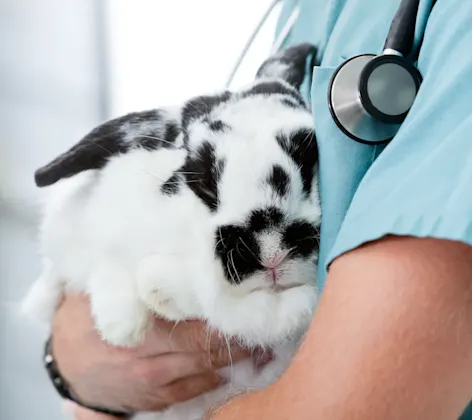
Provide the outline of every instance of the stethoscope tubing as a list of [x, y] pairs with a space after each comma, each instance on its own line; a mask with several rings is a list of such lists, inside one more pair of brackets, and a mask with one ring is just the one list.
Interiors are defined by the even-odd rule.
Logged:
[[[250, 35], [231, 70], [230, 74], [225, 83], [225, 88], [228, 89], [234, 80], [237, 73], [247, 55], [257, 36], [260, 32], [269, 18], [275, 8], [282, 0], [273, 0], [270, 4], [267, 9]], [[271, 55], [278, 52], [288, 37], [297, 20], [300, 10], [299, 4], [297, 4], [288, 18], [286, 22], [280, 31], [272, 46], [270, 53]]]

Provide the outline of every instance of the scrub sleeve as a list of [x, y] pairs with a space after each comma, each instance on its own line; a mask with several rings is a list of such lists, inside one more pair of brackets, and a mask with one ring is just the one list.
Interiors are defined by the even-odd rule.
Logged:
[[[438, 0], [432, 9], [432, 0], [421, 0], [415, 31], [415, 49], [417, 53], [417, 65], [424, 79], [415, 103], [394, 139], [386, 145], [364, 145], [351, 140], [338, 129], [330, 115], [327, 99], [329, 81], [338, 65], [351, 56], [363, 53], [380, 53], [392, 19], [400, 0], [287, 0], [284, 4], [278, 26], [279, 31], [295, 6], [301, 7], [297, 22], [284, 46], [308, 41], [318, 46], [317, 65], [312, 72], [311, 83], [307, 80], [303, 86], [305, 97], [311, 101], [319, 150], [321, 204], [323, 215], [318, 280], [322, 289], [326, 279], [327, 268], [332, 260], [348, 251], [389, 234], [448, 239], [472, 243], [472, 1], [456, 0]], [[472, 420], [472, 409], [468, 408], [460, 420]]]

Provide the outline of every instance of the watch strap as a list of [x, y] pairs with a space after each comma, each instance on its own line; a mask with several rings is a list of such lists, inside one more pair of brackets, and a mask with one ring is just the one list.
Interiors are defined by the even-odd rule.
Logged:
[[78, 405], [85, 408], [99, 413], [121, 418], [127, 419], [131, 417], [131, 413], [99, 407], [87, 404], [81, 401], [73, 395], [66, 381], [62, 376], [59, 370], [53, 355], [51, 345], [52, 339], [50, 336], [45, 344], [43, 362], [50, 379], [56, 390], [62, 398], [72, 401]]

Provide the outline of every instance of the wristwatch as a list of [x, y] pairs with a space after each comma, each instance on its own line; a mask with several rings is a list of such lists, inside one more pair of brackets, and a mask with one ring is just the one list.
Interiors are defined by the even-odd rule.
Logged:
[[50, 336], [45, 344], [43, 363], [56, 390], [61, 396], [63, 398], [72, 401], [80, 406], [95, 412], [121, 418], [128, 419], [132, 417], [132, 413], [123, 412], [90, 405], [82, 402], [75, 396], [74, 396], [65, 379], [61, 375], [52, 353], [51, 338]]

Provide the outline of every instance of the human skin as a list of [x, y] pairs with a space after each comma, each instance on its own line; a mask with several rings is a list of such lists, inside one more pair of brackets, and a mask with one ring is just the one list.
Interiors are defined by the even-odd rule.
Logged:
[[74, 420], [113, 420], [117, 419], [118, 420], [123, 420], [118, 418], [100, 414], [94, 412], [80, 407], [72, 403], [67, 403], [67, 410]]
[[[203, 323], [194, 321], [175, 324], [158, 319], [142, 345], [132, 349], [111, 346], [102, 341], [93, 326], [88, 299], [80, 295], [69, 295], [64, 299], [55, 316], [52, 334], [52, 350], [59, 369], [75, 396], [87, 404], [122, 411], [159, 411], [174, 403], [188, 400], [221, 385], [222, 381], [215, 370], [250, 356], [248, 351], [232, 344], [230, 356], [227, 343], [216, 334], [209, 334]], [[108, 417], [81, 410], [78, 418], [101, 420]]]
[[472, 397], [472, 247], [458, 242], [426, 238], [388, 237], [344, 254], [332, 263], [326, 285], [311, 327], [303, 345], [294, 361], [279, 381], [269, 388], [236, 398], [208, 415], [209, 420], [263, 419], [280, 420], [298, 419], [365, 420], [369, 419], [396, 420], [422, 419], [441, 420], [456, 420]]
[[[324, 291], [307, 337], [294, 361], [278, 382], [262, 391], [252, 392], [237, 398], [208, 414], [208, 420], [246, 420], [268, 418], [274, 420], [305, 419], [356, 420], [361, 419], [406, 420], [411, 419], [456, 420], [472, 396], [472, 327], [472, 248], [462, 243], [428, 238], [388, 237], [344, 254], [332, 263]], [[103, 420], [97, 413], [84, 413], [85, 417], [76, 416], [77, 420]]]

